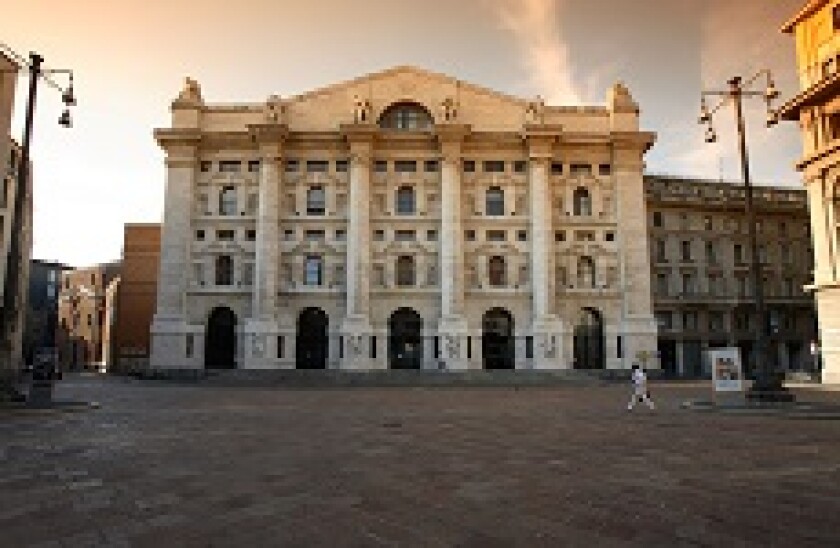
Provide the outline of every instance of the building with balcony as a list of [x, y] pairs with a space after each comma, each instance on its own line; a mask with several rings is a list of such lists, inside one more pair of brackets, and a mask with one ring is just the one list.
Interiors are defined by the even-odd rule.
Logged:
[[528, 101], [413, 67], [398, 67], [292, 97], [272, 97], [260, 104], [206, 104], [196, 82], [189, 79], [172, 106], [172, 126], [154, 131], [166, 155], [166, 192], [156, 309], [152, 330], [152, 368], [316, 368], [357, 369], [629, 368], [637, 354], [656, 350], [656, 330], [651, 305], [649, 256], [642, 175], [644, 154], [655, 141], [654, 134], [639, 130], [639, 107], [621, 83], [610, 88], [604, 106], [570, 107], [544, 105], [540, 98]]
[[[645, 186], [650, 244], [651, 280], [655, 315], [659, 330], [658, 345], [661, 367], [672, 374], [683, 376], [709, 375], [708, 364], [703, 363], [703, 351], [712, 348], [738, 346], [747, 367], [754, 367], [753, 351], [758, 325], [750, 270], [751, 260], [747, 218], [744, 211], [745, 190], [741, 183], [716, 182], [659, 176], [645, 176]], [[816, 338], [816, 323], [813, 296], [804, 290], [811, 278], [812, 251], [807, 197], [804, 190], [797, 188], [757, 186], [753, 192], [757, 223], [758, 250], [763, 270], [763, 283], [769, 326], [771, 355], [783, 370], [813, 370], [814, 364], [809, 344]]]
[[822, 376], [823, 382], [840, 383], [840, 255], [840, 225], [838, 219], [840, 196], [840, 72], [840, 2], [836, 0], [811, 0], [782, 27], [782, 31], [795, 36], [797, 62], [801, 92], [779, 109], [782, 119], [799, 121], [803, 139], [803, 154], [796, 167], [803, 173], [809, 203], [814, 252], [814, 272], [810, 287], [815, 295], [819, 320], [819, 341], [823, 367]]

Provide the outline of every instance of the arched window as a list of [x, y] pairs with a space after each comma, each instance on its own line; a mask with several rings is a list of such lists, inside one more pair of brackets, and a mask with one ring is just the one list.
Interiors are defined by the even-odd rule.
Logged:
[[324, 215], [326, 208], [326, 196], [324, 188], [320, 186], [312, 186], [307, 191], [307, 215]]
[[396, 208], [397, 214], [408, 215], [415, 213], [415, 197], [413, 188], [409, 186], [402, 186], [397, 190], [396, 201]]
[[592, 216], [591, 198], [587, 189], [579, 186], [574, 192], [574, 216]]
[[224, 286], [232, 285], [233, 281], [233, 261], [231, 256], [227, 255], [221, 255], [216, 258], [215, 267], [215, 285]]
[[226, 186], [222, 188], [219, 197], [219, 215], [236, 215], [237, 204], [235, 188], [232, 186]]
[[504, 257], [498, 256], [494, 256], [489, 259], [488, 268], [489, 282], [492, 287], [502, 287], [507, 286], [506, 265]]
[[594, 260], [590, 257], [585, 256], [580, 258], [578, 263], [577, 282], [578, 287], [583, 288], [595, 288], [595, 265]]
[[414, 258], [411, 256], [399, 256], [397, 260], [396, 269], [396, 284], [399, 286], [411, 286], [415, 285], [415, 267]]
[[486, 215], [499, 216], [504, 214], [504, 193], [502, 189], [494, 186], [489, 188], [486, 193], [486, 203], [485, 205]]
[[426, 130], [431, 128], [433, 124], [432, 118], [428, 111], [421, 104], [405, 102], [406, 103], [397, 103], [388, 107], [381, 116], [379, 122], [379, 126], [384, 129], [403, 130], [411, 131]]
[[304, 285], [317, 286], [322, 285], [323, 263], [322, 257], [318, 256], [307, 256], [304, 265]]

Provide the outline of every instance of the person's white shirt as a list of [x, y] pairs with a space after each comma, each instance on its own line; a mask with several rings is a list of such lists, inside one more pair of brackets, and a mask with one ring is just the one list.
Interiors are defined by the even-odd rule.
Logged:
[[633, 383], [636, 389], [639, 390], [643, 389], [645, 387], [647, 378], [645, 372], [641, 369], [637, 369], [633, 371], [632, 379]]

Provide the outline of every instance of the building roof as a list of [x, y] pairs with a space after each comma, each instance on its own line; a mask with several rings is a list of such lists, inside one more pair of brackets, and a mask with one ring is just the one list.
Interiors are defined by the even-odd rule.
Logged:
[[784, 33], [791, 33], [797, 24], [809, 17], [824, 6], [830, 0], [809, 0], [800, 10], [797, 14], [784, 23], [780, 30]]

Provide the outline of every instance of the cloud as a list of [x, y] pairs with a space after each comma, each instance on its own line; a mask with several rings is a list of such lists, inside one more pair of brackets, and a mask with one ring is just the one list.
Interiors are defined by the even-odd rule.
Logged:
[[569, 50], [560, 32], [557, 20], [564, 0], [501, 0], [495, 5], [496, 14], [504, 28], [512, 33], [521, 50], [532, 86], [548, 103], [566, 105], [581, 104], [581, 94], [574, 84], [569, 58]]

